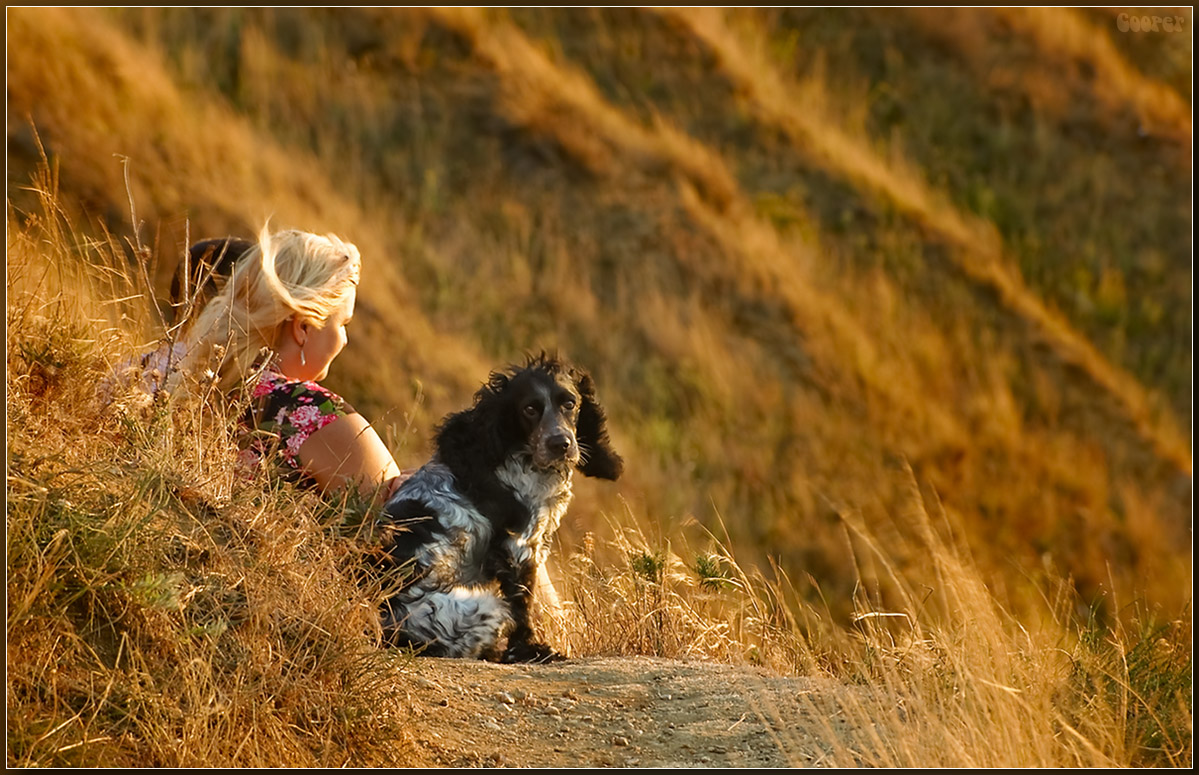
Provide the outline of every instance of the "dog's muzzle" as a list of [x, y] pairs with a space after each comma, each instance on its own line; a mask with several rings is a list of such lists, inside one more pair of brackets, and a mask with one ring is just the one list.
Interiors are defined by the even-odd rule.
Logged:
[[578, 444], [574, 434], [564, 431], [545, 435], [537, 446], [534, 456], [534, 462], [538, 467], [547, 468], [562, 465], [574, 465], [578, 463], [580, 454]]

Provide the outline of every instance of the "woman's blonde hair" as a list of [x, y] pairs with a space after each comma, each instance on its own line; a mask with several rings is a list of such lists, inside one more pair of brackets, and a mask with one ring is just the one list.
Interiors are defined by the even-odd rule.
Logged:
[[[319, 327], [340, 307], [359, 280], [361, 260], [358, 248], [333, 235], [324, 236], [295, 230], [286, 230], [272, 234], [265, 225], [256, 244], [237, 261], [226, 284], [208, 303], [186, 335], [186, 352], [177, 377], [211, 370], [217, 387], [226, 391], [236, 386], [248, 373], [264, 348], [276, 350], [283, 323], [295, 316]], [[167, 388], [174, 394], [186, 383], [180, 378]]]

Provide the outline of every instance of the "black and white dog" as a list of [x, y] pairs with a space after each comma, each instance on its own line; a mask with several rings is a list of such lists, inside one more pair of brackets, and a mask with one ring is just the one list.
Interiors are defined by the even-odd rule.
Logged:
[[435, 457], [404, 482], [384, 507], [383, 522], [391, 526], [385, 548], [391, 562], [408, 567], [404, 582], [383, 607], [383, 628], [389, 643], [417, 648], [425, 655], [498, 659], [508, 662], [536, 662], [560, 658], [551, 648], [535, 640], [530, 610], [534, 585], [549, 552], [550, 540], [571, 501], [573, 469], [590, 476], [614, 480], [622, 473], [623, 461], [610, 447], [604, 411], [597, 401], [590, 375], [544, 353], [522, 367], [494, 373], [476, 394], [473, 408], [448, 416], [437, 430]]

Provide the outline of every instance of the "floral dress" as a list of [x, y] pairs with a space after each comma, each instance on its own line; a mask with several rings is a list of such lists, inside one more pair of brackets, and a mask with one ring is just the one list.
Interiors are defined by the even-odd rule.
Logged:
[[303, 473], [298, 454], [303, 443], [317, 430], [355, 411], [344, 399], [315, 382], [292, 380], [267, 368], [252, 389], [250, 405], [242, 420], [245, 437], [242, 456], [243, 465], [254, 469], [273, 457], [285, 478], [315, 487], [315, 482]]

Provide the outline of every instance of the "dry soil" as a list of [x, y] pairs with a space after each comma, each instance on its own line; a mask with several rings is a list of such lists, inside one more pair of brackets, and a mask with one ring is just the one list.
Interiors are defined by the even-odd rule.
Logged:
[[423, 758], [434, 766], [533, 767], [787, 767], [828, 764], [821, 742], [836, 734], [839, 722], [813, 678], [775, 676], [751, 667], [640, 657], [584, 658], [543, 665], [505, 665], [479, 661], [418, 658], [413, 664], [414, 738]]

